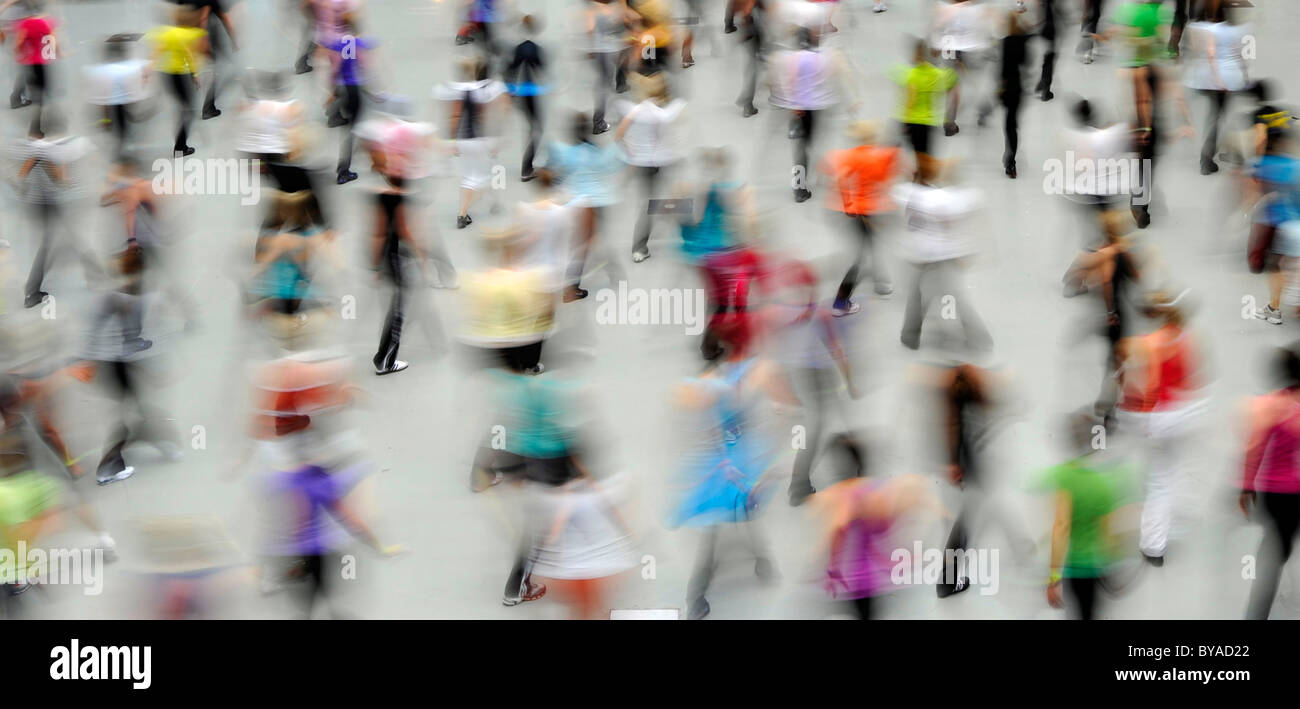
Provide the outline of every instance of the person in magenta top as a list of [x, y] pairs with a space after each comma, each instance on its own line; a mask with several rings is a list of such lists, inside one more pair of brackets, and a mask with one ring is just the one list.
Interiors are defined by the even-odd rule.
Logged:
[[1284, 384], [1282, 389], [1253, 399], [1248, 406], [1249, 433], [1241, 482], [1240, 507], [1248, 518], [1251, 507], [1257, 503], [1266, 517], [1266, 532], [1257, 555], [1259, 574], [1252, 589], [1247, 615], [1248, 619], [1267, 619], [1277, 590], [1282, 570], [1291, 554], [1300, 519], [1300, 361], [1299, 344], [1277, 352], [1274, 367]]
[[35, 103], [37, 107], [32, 119], [30, 132], [34, 134], [40, 131], [44, 97], [49, 89], [49, 80], [46, 65], [53, 61], [59, 54], [54, 20], [43, 14], [43, 0], [27, 0], [28, 15], [14, 24], [16, 59], [21, 68], [10, 99], [11, 108], [19, 108]]

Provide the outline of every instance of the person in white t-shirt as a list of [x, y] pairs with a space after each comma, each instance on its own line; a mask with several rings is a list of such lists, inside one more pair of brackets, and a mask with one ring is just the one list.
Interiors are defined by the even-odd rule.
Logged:
[[503, 82], [486, 77], [486, 64], [480, 57], [466, 57], [458, 63], [458, 80], [444, 83], [434, 88], [433, 97], [449, 104], [449, 136], [461, 178], [461, 198], [456, 227], [461, 230], [473, 222], [468, 210], [478, 192], [489, 186], [491, 179], [491, 161], [496, 155], [499, 145], [496, 122], [509, 110], [508, 99], [501, 98], [507, 93]]
[[652, 229], [650, 203], [658, 193], [658, 185], [662, 170], [679, 162], [682, 157], [682, 149], [675, 125], [687, 104], [683, 99], [672, 98], [663, 71], [648, 76], [632, 75], [644, 99], [638, 104], [622, 103], [624, 116], [614, 135], [621, 146], [627, 163], [634, 168], [643, 185], [647, 208], [639, 216], [635, 227], [632, 260], [639, 263], [650, 257], [648, 245]]
[[971, 304], [971, 299], [960, 281], [960, 268], [964, 259], [974, 254], [976, 249], [967, 220], [982, 206], [983, 196], [978, 189], [939, 183], [945, 165], [932, 157], [919, 160], [916, 182], [895, 185], [891, 192], [892, 199], [903, 208], [907, 231], [901, 244], [904, 255], [914, 265], [915, 273], [907, 303], [900, 341], [910, 349], [918, 349], [924, 317], [936, 296], [942, 296], [941, 308], [955, 308], [955, 316], [962, 324], [967, 346], [975, 350], [991, 350], [991, 337]]
[[118, 144], [114, 154], [118, 157], [123, 156], [129, 137], [129, 122], [140, 119], [131, 115], [137, 111], [132, 109], [148, 97], [149, 90], [150, 64], [148, 60], [130, 57], [130, 39], [124, 35], [114, 35], [107, 40], [104, 46], [104, 62], [85, 68], [86, 94], [90, 103], [101, 107], [103, 114], [100, 122], [106, 122], [117, 138]]
[[1243, 52], [1250, 29], [1231, 21], [1231, 16], [1221, 10], [1219, 0], [1208, 0], [1201, 18], [1186, 27], [1192, 58], [1185, 75], [1185, 82], [1188, 88], [1198, 91], [1209, 100], [1209, 111], [1200, 158], [1201, 175], [1219, 171], [1214, 159], [1217, 149], [1219, 125], [1231, 94], [1243, 91], [1250, 86], [1247, 64]]

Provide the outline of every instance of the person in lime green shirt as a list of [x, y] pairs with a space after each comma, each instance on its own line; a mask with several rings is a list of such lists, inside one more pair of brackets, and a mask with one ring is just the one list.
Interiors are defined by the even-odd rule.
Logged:
[[1171, 22], [1172, 14], [1160, 0], [1134, 0], [1121, 5], [1114, 18], [1123, 42], [1124, 57], [1121, 61], [1121, 65], [1127, 67], [1137, 67], [1150, 65], [1166, 51], [1160, 36], [1161, 27]]
[[174, 24], [156, 28], [147, 35], [154, 46], [153, 63], [157, 71], [165, 76], [165, 82], [170, 88], [178, 103], [180, 110], [180, 125], [174, 146], [174, 152], [187, 156], [195, 151], [187, 142], [189, 128], [194, 116], [194, 89], [199, 86], [198, 72], [201, 67], [203, 57], [210, 53], [207, 31], [199, 26], [203, 16], [199, 11], [189, 7], [176, 8]]
[[958, 78], [954, 69], [937, 67], [929, 62], [929, 49], [924, 41], [917, 41], [912, 65], [897, 65], [891, 72], [891, 78], [903, 88], [903, 98], [896, 116], [901, 123], [918, 161], [931, 154], [930, 137], [934, 127], [940, 125], [946, 94], [956, 86]]
[[1043, 481], [1044, 488], [1055, 491], [1055, 517], [1051, 540], [1051, 565], [1047, 590], [1048, 601], [1054, 608], [1064, 607], [1063, 587], [1067, 587], [1075, 602], [1079, 619], [1088, 620], [1094, 618], [1099, 589], [1113, 591], [1115, 586], [1112, 568], [1121, 556], [1119, 538], [1115, 531], [1115, 513], [1127, 503], [1131, 488], [1129, 470], [1095, 455], [1097, 450], [1104, 447], [1105, 433], [1097, 417], [1081, 412], [1068, 420], [1068, 437], [1078, 454], [1069, 460], [1046, 471]]

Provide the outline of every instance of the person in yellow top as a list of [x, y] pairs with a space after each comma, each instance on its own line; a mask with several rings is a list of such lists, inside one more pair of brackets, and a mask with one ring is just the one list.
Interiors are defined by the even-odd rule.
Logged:
[[189, 128], [194, 116], [194, 91], [199, 85], [198, 73], [204, 57], [211, 53], [207, 32], [200, 26], [202, 13], [189, 5], [175, 9], [173, 24], [155, 28], [148, 36], [154, 46], [153, 63], [156, 70], [165, 76], [165, 82], [170, 88], [178, 103], [180, 111], [180, 125], [174, 146], [174, 152], [187, 156], [195, 151], [187, 142]]
[[491, 252], [489, 261], [496, 260], [499, 265], [476, 271], [461, 280], [466, 316], [463, 342], [486, 353], [489, 366], [504, 366], [515, 371], [536, 374], [544, 370], [540, 362], [542, 344], [552, 328], [555, 303], [559, 291], [552, 286], [544, 269], [526, 265], [520, 261], [525, 246], [520, 230], [513, 228], [487, 230], [481, 237], [484, 247]]

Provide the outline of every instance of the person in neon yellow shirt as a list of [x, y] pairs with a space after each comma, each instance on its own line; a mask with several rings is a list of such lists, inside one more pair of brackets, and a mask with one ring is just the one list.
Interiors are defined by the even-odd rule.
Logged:
[[154, 29], [148, 36], [154, 46], [153, 61], [155, 69], [166, 77], [165, 81], [176, 98], [180, 109], [180, 125], [174, 146], [174, 152], [186, 156], [195, 151], [187, 142], [189, 128], [194, 116], [194, 89], [199, 86], [198, 72], [204, 57], [211, 52], [206, 31], [199, 26], [203, 15], [189, 6], [176, 9], [174, 23]]
[[930, 156], [930, 137], [934, 127], [940, 124], [942, 115], [940, 107], [948, 92], [954, 89], [958, 80], [957, 74], [953, 69], [937, 67], [929, 62], [929, 51], [925, 41], [917, 41], [915, 48], [915, 53], [912, 64], [908, 66], [898, 65], [891, 72], [891, 78], [904, 89], [902, 102], [896, 116], [901, 123], [919, 163], [923, 156]]

